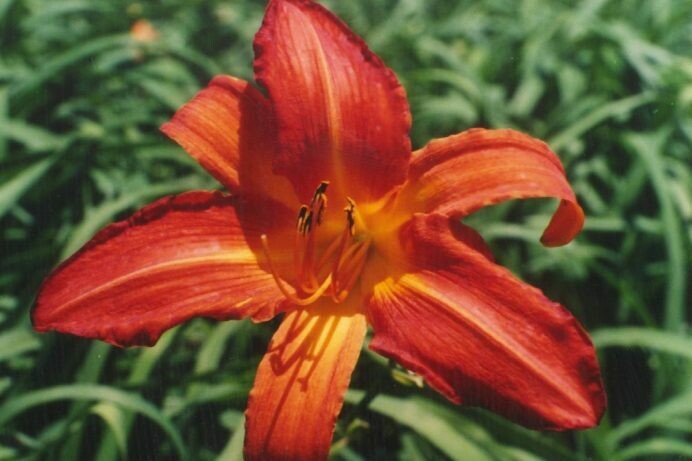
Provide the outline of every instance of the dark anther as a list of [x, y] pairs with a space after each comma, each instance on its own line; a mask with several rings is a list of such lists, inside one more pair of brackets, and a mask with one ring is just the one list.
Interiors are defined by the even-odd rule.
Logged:
[[329, 181], [322, 181], [318, 187], [316, 189], [310, 204], [311, 209], [319, 199], [323, 197], [329, 185]]
[[313, 218], [313, 214], [311, 210], [307, 215], [304, 221], [303, 229], [300, 231], [304, 234], [305, 234], [309, 233], [312, 227]]
[[308, 207], [305, 205], [301, 205], [298, 216], [297, 221], [297, 230], [302, 232], [303, 230], [305, 218], [308, 211]]
[[330, 183], [328, 182], [330, 181], [322, 181], [318, 187], [317, 188], [315, 194], [322, 194], [326, 193], [326, 191]]
[[347, 197], [348, 205], [343, 209], [346, 213], [347, 221], [349, 229], [349, 232], [351, 236], [355, 235], [355, 220], [354, 216], [355, 206], [355, 202], [351, 199]]

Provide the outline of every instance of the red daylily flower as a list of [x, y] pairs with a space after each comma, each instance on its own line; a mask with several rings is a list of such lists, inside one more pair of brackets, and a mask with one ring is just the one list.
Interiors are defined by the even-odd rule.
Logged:
[[191, 154], [232, 193], [192, 192], [159, 200], [125, 221], [108, 226], [50, 275], [41, 288], [32, 316], [37, 331], [57, 330], [122, 346], [153, 344], [164, 331], [195, 316], [261, 321], [286, 313], [259, 368], [248, 402], [245, 453], [248, 460], [326, 458], [336, 420], [369, 323], [374, 333], [369, 347], [423, 376], [429, 385], [454, 402], [485, 407], [527, 427], [560, 430], [595, 426], [604, 411], [605, 399], [593, 346], [584, 330], [567, 310], [495, 263], [480, 235], [459, 220], [482, 207], [515, 198], [556, 197], [561, 202], [541, 239], [546, 246], [565, 245], [581, 230], [584, 217], [557, 156], [544, 143], [516, 131], [475, 129], [434, 141], [412, 154], [409, 140], [410, 116], [405, 93], [394, 75], [346, 25], [321, 6], [307, 0], [271, 0], [255, 43], [255, 73], [268, 98], [246, 81], [219, 75], [161, 129]]

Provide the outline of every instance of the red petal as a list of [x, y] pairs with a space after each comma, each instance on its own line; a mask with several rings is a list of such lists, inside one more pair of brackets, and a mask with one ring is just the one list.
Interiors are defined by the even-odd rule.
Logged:
[[474, 129], [446, 138], [434, 140], [414, 154], [408, 181], [401, 194], [414, 210], [442, 214], [460, 218], [486, 206], [516, 198], [557, 197], [562, 202], [540, 240], [547, 246], [556, 246], [568, 243], [580, 232], [584, 221], [584, 215], [566, 178], [564, 170], [557, 156], [541, 141], [513, 130], [496, 130]]
[[605, 397], [594, 349], [586, 333], [570, 313], [560, 305], [549, 300], [538, 290], [518, 280], [507, 270], [493, 263], [466, 242], [468, 229], [454, 219], [436, 215], [418, 215], [402, 228], [400, 236], [404, 254], [410, 265], [395, 277], [381, 277], [368, 302], [367, 314], [375, 332], [370, 347], [422, 375], [431, 386], [454, 402], [482, 406], [531, 428], [561, 430], [593, 427], [599, 420], [605, 408]]
[[45, 281], [38, 296], [32, 315], [35, 328], [40, 331], [55, 330], [90, 338], [97, 338], [118, 346], [154, 344], [163, 331], [192, 317], [199, 316], [226, 319], [250, 316], [257, 320], [273, 317], [283, 299], [271, 276], [260, 268], [248, 242], [256, 246], [259, 232], [271, 232], [269, 223], [280, 219], [292, 224], [292, 214], [277, 205], [252, 206], [216, 192], [192, 192], [173, 197], [164, 198], [142, 209], [128, 220], [110, 225], [100, 232], [77, 253], [58, 267]]
[[[247, 82], [228, 76], [217, 76], [189, 102], [178, 111], [171, 120], [162, 126], [161, 130], [180, 145], [229, 190], [266, 195], [297, 208], [297, 203], [290, 185], [285, 179], [272, 173], [272, 162], [277, 149], [277, 130], [273, 113], [267, 99]], [[292, 197], [296, 203], [289, 202]]]
[[255, 39], [255, 72], [258, 81], [268, 89], [279, 122], [281, 149], [275, 163], [275, 171], [288, 177], [303, 200], [307, 200], [321, 180], [331, 180], [331, 193], [351, 195], [356, 201], [367, 201], [380, 196], [405, 180], [410, 154], [410, 115], [405, 93], [391, 70], [338, 18], [318, 4], [304, 0], [273, 0], [268, 7], [263, 24]]
[[366, 330], [365, 317], [348, 306], [336, 305], [326, 300], [313, 305], [310, 310], [293, 311], [287, 315], [273, 338], [268, 351], [260, 364], [248, 404], [246, 425], [245, 460], [323, 460], [327, 457], [337, 416], [342, 406], [343, 398], [360, 351]]

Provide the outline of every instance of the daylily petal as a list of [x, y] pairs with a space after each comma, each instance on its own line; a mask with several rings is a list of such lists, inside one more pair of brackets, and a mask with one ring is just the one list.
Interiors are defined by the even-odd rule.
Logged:
[[253, 389], [250, 394], [247, 412], [245, 451], [245, 460], [322, 460], [327, 458], [334, 428], [352, 372], [358, 358], [366, 330], [365, 317], [355, 309], [351, 301], [337, 306], [325, 298], [307, 310], [292, 311], [286, 316], [271, 342], [268, 351], [260, 364]]
[[301, 198], [307, 200], [321, 180], [331, 180], [330, 192], [341, 196], [349, 195], [359, 202], [365, 202], [380, 196], [405, 180], [410, 154], [410, 115], [405, 93], [391, 70], [339, 19], [320, 5], [307, 0], [273, 0], [268, 7], [262, 26], [255, 39], [255, 71], [257, 80], [267, 88], [277, 116], [281, 148], [275, 162], [275, 171], [289, 178]]
[[557, 157], [544, 142], [516, 131], [504, 129], [500, 130], [472, 129], [456, 135], [432, 141], [422, 149], [414, 153], [408, 180], [401, 193], [403, 201], [414, 211], [443, 214], [459, 218], [467, 215], [483, 207], [511, 199], [520, 198], [555, 197], [561, 199], [559, 206], [541, 239], [545, 246], [559, 246], [569, 242], [582, 230], [584, 215], [565, 176], [564, 168]]
[[[493, 263], [474, 249], [475, 242], [467, 242], [470, 229], [454, 219], [438, 215], [418, 215], [402, 227], [400, 235], [404, 260], [398, 263], [398, 273], [380, 279], [367, 302], [367, 314], [375, 332], [370, 348], [396, 360], [406, 367], [422, 375], [429, 385], [454, 402], [482, 406], [531, 428], [560, 430], [593, 427], [604, 412], [605, 401], [599, 369], [592, 344], [581, 326], [565, 308], [549, 300], [539, 290], [520, 281], [504, 268]], [[391, 272], [397, 263], [389, 262], [386, 270]]]
[[274, 203], [250, 204], [217, 192], [192, 192], [162, 199], [144, 208], [127, 220], [110, 225], [101, 231], [77, 253], [56, 269], [42, 285], [32, 315], [35, 328], [40, 331], [56, 330], [84, 337], [97, 338], [118, 346], [154, 344], [163, 331], [192, 317], [199, 316], [226, 319], [249, 316], [256, 320], [271, 319], [284, 300], [270, 274], [259, 267], [257, 258], [249, 245], [258, 245], [260, 231], [275, 234], [281, 229], [272, 229], [274, 220], [286, 222], [291, 219], [288, 210]]
[[286, 179], [272, 173], [272, 162], [277, 149], [277, 134], [274, 116], [268, 101], [260, 92], [247, 82], [233, 77], [222, 75], [216, 77], [188, 103], [176, 112], [173, 118], [160, 128], [163, 132], [178, 143], [212, 175], [231, 191], [265, 195], [296, 207], [297, 203], [292, 188]]

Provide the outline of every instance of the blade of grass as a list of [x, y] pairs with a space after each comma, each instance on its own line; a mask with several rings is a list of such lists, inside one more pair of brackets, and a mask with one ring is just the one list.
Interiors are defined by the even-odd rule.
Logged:
[[653, 134], [639, 134], [631, 133], [625, 136], [625, 142], [644, 162], [659, 203], [661, 219], [664, 227], [668, 269], [664, 322], [665, 329], [676, 331], [680, 329], [685, 323], [685, 311], [686, 273], [685, 250], [679, 221], [668, 189], [663, 156], [663, 145], [668, 136], [667, 130], [662, 130]]
[[692, 413], [692, 388], [675, 397], [657, 405], [639, 417], [625, 421], [611, 431], [606, 438], [610, 446], [615, 447], [622, 443], [624, 439], [633, 435], [651, 426], [656, 425], [663, 424], [668, 420], [679, 417], [689, 418]]
[[122, 410], [116, 405], [104, 402], [102, 402], [92, 407], [91, 412], [101, 417], [110, 430], [107, 434], [112, 438], [114, 446], [113, 450], [113, 459], [127, 459], [127, 434], [126, 429], [127, 425], [125, 421], [126, 416]]
[[35, 334], [20, 326], [11, 330], [4, 332], [0, 334], [0, 362], [16, 357], [39, 348], [41, 344]]
[[245, 418], [243, 417], [232, 434], [228, 442], [216, 459], [216, 461], [243, 461], [243, 447], [245, 435]]
[[[103, 402], [99, 404], [107, 412], [118, 412], [119, 417], [111, 421], [112, 432], [105, 435], [99, 447], [97, 454], [93, 459], [97, 461], [106, 461], [118, 459], [118, 454], [122, 453], [120, 437], [126, 441], [134, 422], [134, 416], [133, 412], [125, 413], [113, 404]], [[127, 383], [131, 386], [141, 385], [145, 382], [163, 355], [169, 348], [172, 344], [178, 330], [178, 328], [165, 332], [155, 346], [142, 350], [132, 367]], [[125, 456], [120, 459], [126, 459]]]
[[94, 55], [98, 54], [105, 50], [130, 44], [131, 40], [128, 35], [120, 34], [93, 39], [79, 45], [45, 62], [27, 78], [21, 80], [10, 87], [10, 96], [11, 100], [17, 100], [38, 89], [44, 83], [62, 72], [67, 68]]
[[243, 324], [239, 321], [228, 321], [222, 322], [215, 326], [212, 332], [204, 343], [197, 356], [194, 370], [195, 374], [203, 374], [217, 369], [224, 351], [229, 337], [235, 333]]
[[[0, 128], [8, 121], [9, 117], [9, 106], [8, 87], [5, 85], [0, 85]], [[8, 137], [0, 132], [0, 162], [4, 161], [7, 155], [8, 149]], [[2, 17], [2, 11], [0, 11], [0, 21]]]
[[[89, 384], [97, 382], [107, 361], [108, 357], [112, 350], [111, 346], [105, 343], [99, 342], [95, 342], [90, 346], [87, 354], [81, 366], [75, 375], [74, 380], [79, 383]], [[75, 430], [73, 430], [68, 434], [64, 434], [62, 439], [61, 456], [62, 459], [76, 459], [79, 455], [84, 429], [83, 424]], [[82, 401], [74, 401], [67, 413], [66, 420], [71, 421], [79, 419], [79, 416], [86, 413], [89, 407], [89, 403]], [[65, 430], [69, 430], [69, 424], [65, 426]]]
[[631, 113], [633, 110], [654, 100], [654, 95], [650, 93], [642, 93], [636, 95], [627, 97], [602, 106], [587, 115], [550, 138], [548, 142], [552, 149], [558, 152], [563, 149], [586, 132], [609, 118], [618, 117]]
[[591, 333], [591, 337], [597, 348], [601, 349], [611, 347], [639, 347], [669, 354], [678, 355], [692, 361], [692, 339], [682, 335], [674, 335], [669, 332], [665, 332], [649, 328], [627, 327], [620, 327], [597, 330]]
[[[388, 417], [401, 424], [410, 428], [425, 438], [451, 459], [467, 460], [472, 459], [485, 460], [506, 459], [505, 452], [508, 447], [501, 444], [496, 440], [479, 424], [439, 404], [420, 397], [400, 398], [382, 394], [378, 394], [370, 403], [369, 409]], [[550, 447], [549, 451], [565, 460], [577, 460], [581, 458], [558, 445], [545, 440], [545, 444]], [[361, 391], [349, 390], [344, 401], [353, 404], [358, 404], [365, 394]], [[506, 430], [510, 428], [521, 431], [524, 440], [530, 432], [508, 422], [503, 426]]]
[[669, 456], [673, 456], [677, 459], [692, 459], [692, 444], [684, 441], [675, 439], [658, 437], [649, 439], [635, 444], [630, 445], [622, 449], [618, 454], [616, 459], [622, 461], [634, 458], [643, 459], [651, 459], [652, 457]]
[[[0, 113], [0, 138], [4, 138], [16, 141], [25, 145], [29, 151], [38, 152], [43, 152], [51, 150], [60, 150], [64, 145], [66, 141], [64, 137], [59, 136], [43, 128], [17, 120], [2, 120], [2, 114]], [[0, 111], [1, 107], [2, 101], [0, 101]], [[0, 94], [1, 99], [3, 94]]]
[[0, 186], [0, 219], [18, 202], [20, 198], [44, 176], [48, 170], [57, 160], [57, 156], [51, 156], [36, 162], [32, 165], [24, 170], [13, 178]]
[[159, 409], [138, 395], [118, 390], [107, 386], [91, 384], [74, 384], [50, 387], [22, 394], [0, 406], [0, 427], [3, 427], [17, 416], [37, 406], [43, 405], [62, 400], [85, 401], [102, 401], [111, 402], [119, 406], [147, 417], [157, 424], [166, 434], [170, 439], [178, 456], [182, 459], [187, 459], [186, 449], [180, 434], [171, 421], [167, 419]]

